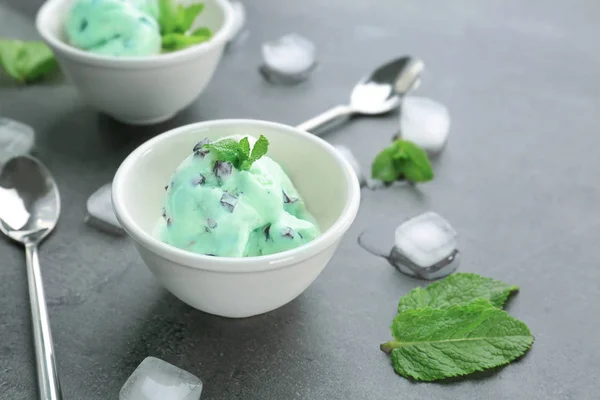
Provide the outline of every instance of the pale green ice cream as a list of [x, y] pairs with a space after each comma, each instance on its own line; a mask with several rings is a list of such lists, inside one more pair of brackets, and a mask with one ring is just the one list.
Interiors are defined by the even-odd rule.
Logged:
[[[157, 229], [160, 240], [176, 247], [197, 253], [217, 256], [232, 257], [258, 256], [276, 253], [297, 247], [314, 239], [320, 234], [316, 221], [306, 208], [304, 202], [293, 184], [280, 165], [265, 155], [253, 164], [249, 171], [239, 171], [229, 163], [216, 161], [211, 153], [200, 150], [200, 146], [196, 146], [194, 152], [182, 162], [173, 175], [166, 189], [166, 196], [162, 216]], [[242, 136], [231, 137], [239, 141]], [[256, 139], [249, 137], [251, 144]]]
[[[142, 10], [153, 10], [151, 2], [137, 1], [135, 4], [119, 0], [76, 0], [68, 14], [65, 25], [66, 35], [70, 44], [81, 49], [95, 53], [117, 56], [141, 56], [159, 54], [161, 50], [161, 38], [159, 25], [154, 17]], [[146, 7], [141, 9], [136, 8], [136, 5]]]

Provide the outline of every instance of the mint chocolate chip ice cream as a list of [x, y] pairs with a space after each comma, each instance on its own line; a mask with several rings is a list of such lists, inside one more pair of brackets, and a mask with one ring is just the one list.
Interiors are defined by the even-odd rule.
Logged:
[[65, 29], [68, 42], [75, 47], [94, 53], [118, 56], [143, 56], [161, 53], [161, 41], [160, 28], [153, 14], [158, 14], [158, 5], [150, 1], [94, 0], [76, 0], [66, 17]]
[[[195, 146], [191, 155], [184, 160], [176, 170], [167, 186], [164, 206], [158, 229], [158, 237], [164, 242], [179, 248], [201, 254], [228, 257], [246, 257], [272, 254], [295, 248], [316, 238], [320, 233], [318, 226], [292, 182], [280, 165], [267, 156], [263, 156], [252, 163], [248, 170], [237, 169], [232, 162], [220, 160], [216, 151], [212, 151], [205, 140]], [[256, 142], [256, 138], [248, 137], [251, 144]], [[240, 140], [242, 135], [229, 138]]]

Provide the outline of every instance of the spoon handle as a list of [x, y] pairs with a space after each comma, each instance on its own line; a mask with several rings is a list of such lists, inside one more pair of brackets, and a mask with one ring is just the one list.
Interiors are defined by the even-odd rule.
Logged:
[[40, 269], [37, 246], [35, 243], [29, 243], [25, 245], [26, 253], [27, 272], [32, 316], [39, 390], [39, 396], [41, 400], [63, 400], [56, 367], [54, 350]]
[[297, 128], [303, 130], [311, 132], [316, 129], [337, 118], [350, 115], [354, 113], [354, 109], [350, 106], [346, 105], [338, 105], [311, 119], [297, 126]]

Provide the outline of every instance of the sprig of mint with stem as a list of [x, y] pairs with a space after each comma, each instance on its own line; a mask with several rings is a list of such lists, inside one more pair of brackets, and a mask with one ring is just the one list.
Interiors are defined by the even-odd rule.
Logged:
[[204, 9], [204, 3], [196, 3], [186, 6], [178, 4], [173, 0], [159, 0], [159, 14], [158, 21], [162, 38], [162, 49], [167, 52], [180, 50], [207, 41], [211, 39], [213, 35], [212, 31], [206, 27], [202, 27], [191, 31], [191, 28], [196, 18]]
[[0, 64], [5, 72], [14, 79], [22, 83], [29, 83], [40, 79], [54, 71], [57, 67], [57, 63], [51, 50], [42, 41], [25, 41], [9, 39], [0, 39]]
[[258, 138], [251, 151], [248, 137], [242, 138], [239, 142], [233, 139], [226, 139], [202, 145], [202, 150], [208, 150], [214, 153], [215, 160], [229, 162], [237, 169], [241, 171], [247, 171], [251, 168], [252, 164], [268, 152], [269, 141], [262, 135]]
[[509, 285], [503, 282], [471, 273], [456, 273], [425, 288], [416, 288], [401, 298], [398, 307], [398, 313], [390, 327], [394, 340], [382, 344], [379, 348], [391, 356], [393, 367], [399, 375], [421, 381], [432, 381], [466, 375], [507, 364], [525, 354], [535, 340], [526, 324], [510, 315], [502, 309], [508, 297], [518, 290], [517, 286]]
[[399, 139], [394, 141], [391, 145], [382, 150], [375, 158], [372, 164], [372, 178], [377, 179], [385, 183], [391, 183], [400, 180], [406, 180], [414, 183], [431, 181], [434, 176], [432, 167], [426, 152], [415, 144], [409, 141]]

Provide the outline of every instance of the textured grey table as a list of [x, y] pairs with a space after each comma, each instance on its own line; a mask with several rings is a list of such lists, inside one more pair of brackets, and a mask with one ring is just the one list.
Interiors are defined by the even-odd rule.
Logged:
[[[151, 128], [128, 128], [83, 106], [73, 88], [61, 83], [18, 88], [5, 82], [0, 89], [0, 114], [33, 124], [38, 134], [37, 154], [56, 175], [65, 207], [57, 232], [42, 246], [41, 259], [65, 399], [116, 399], [121, 385], [144, 356], [155, 355], [199, 375], [205, 382], [204, 399], [286, 400], [293, 399], [598, 399], [600, 368], [600, 250], [600, 134], [600, 58], [598, 51], [600, 5], [599, 1], [495, 0], [400, 2], [396, 0], [287, 2], [254, 0], [248, 8], [250, 38], [244, 45], [225, 56], [213, 82], [199, 100], [173, 120]], [[191, 309], [161, 288], [139, 259], [130, 241], [102, 234], [83, 224], [86, 197], [111, 177], [127, 153], [153, 135], [182, 124], [215, 118], [250, 117], [296, 124], [346, 98], [353, 82], [377, 63], [406, 52], [424, 58], [428, 72], [419, 92], [447, 103], [453, 118], [450, 146], [436, 165], [437, 179], [414, 190], [398, 187], [376, 192], [364, 190], [360, 214], [330, 265], [306, 292], [287, 306], [262, 316], [238, 321], [219, 318]], [[526, 358], [494, 373], [445, 383], [414, 383], [396, 375], [378, 345], [390, 337], [388, 329], [399, 297], [422, 282], [407, 278], [357, 246], [355, 237], [376, 218], [401, 218], [432, 209], [448, 218], [461, 235], [462, 271], [473, 271], [519, 285], [522, 291], [509, 304], [510, 313], [528, 323], [537, 340]], [[35, 399], [36, 383], [24, 261], [21, 249], [0, 239], [0, 399]], [[295, 87], [275, 87], [264, 82], [257, 72], [260, 42], [291, 31], [301, 32], [319, 44], [321, 66], [309, 82]], [[327, 140], [349, 146], [365, 166], [390, 139], [397, 127], [397, 116], [357, 120], [326, 135]], [[31, 20], [40, 1], [10, 0], [0, 8], [0, 34], [32, 38]]]

